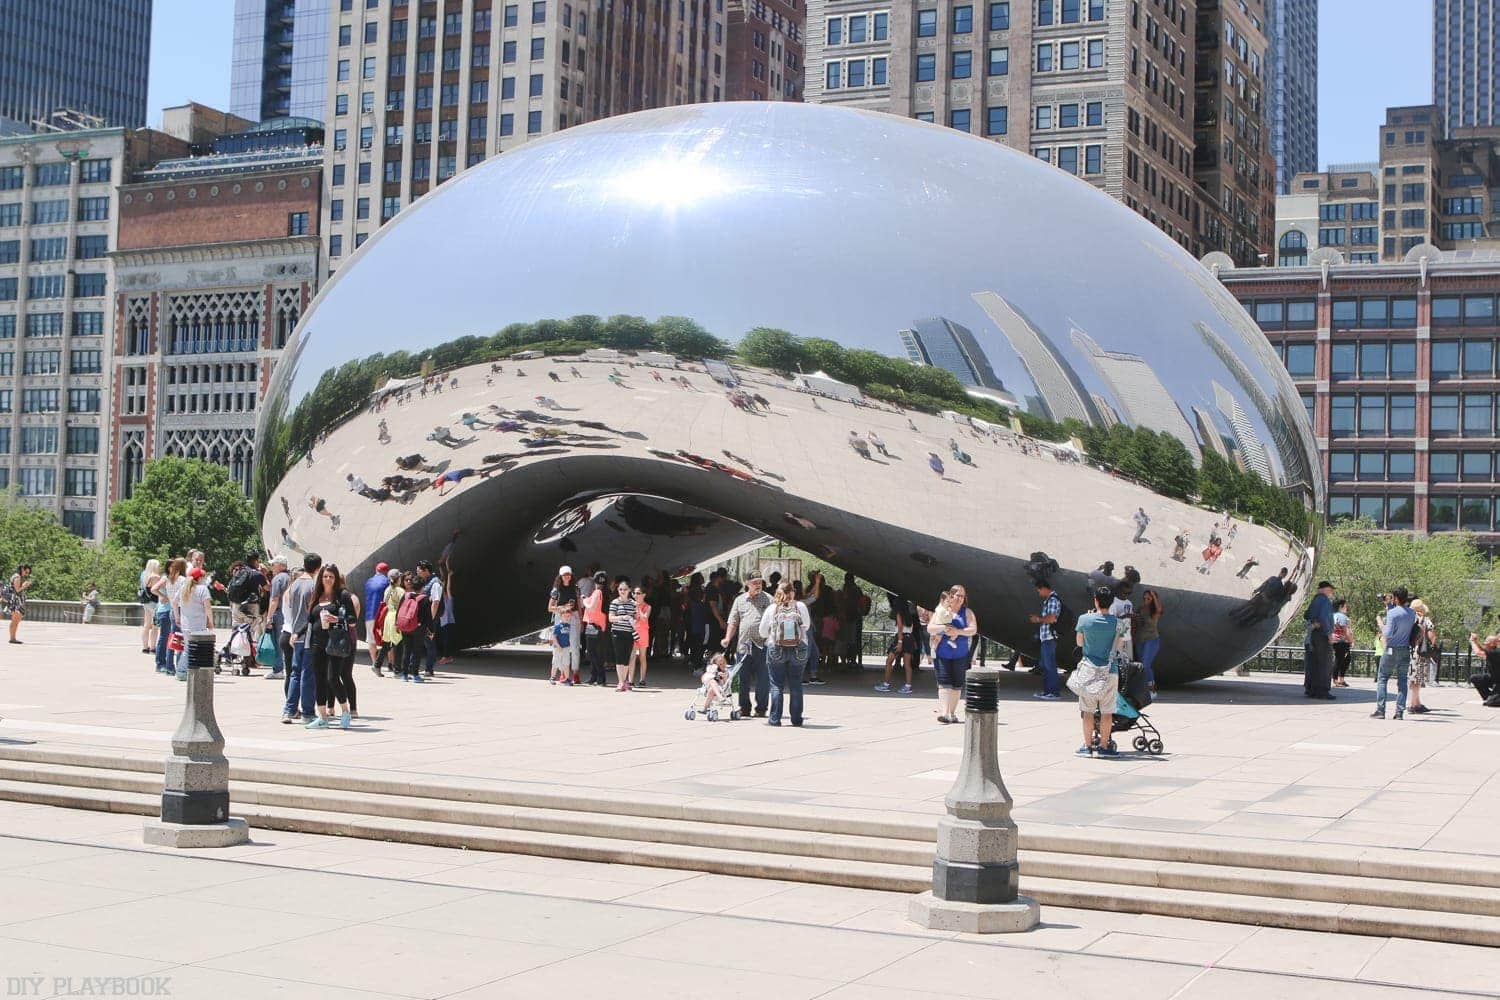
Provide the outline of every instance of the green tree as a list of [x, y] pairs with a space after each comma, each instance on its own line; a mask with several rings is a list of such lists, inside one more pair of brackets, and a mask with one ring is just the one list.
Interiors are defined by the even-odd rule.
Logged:
[[618, 349], [637, 349], [648, 348], [652, 345], [654, 330], [652, 324], [643, 317], [621, 314], [610, 317], [605, 321], [603, 331], [603, 341], [606, 346]]
[[656, 323], [655, 343], [659, 349], [683, 358], [721, 358], [727, 351], [727, 345], [707, 331], [701, 324], [691, 318], [678, 316], [662, 316]]
[[211, 566], [221, 578], [230, 563], [256, 546], [256, 522], [249, 502], [223, 466], [190, 459], [163, 457], [147, 463], [143, 478], [130, 499], [117, 502], [110, 511], [111, 536], [138, 559], [180, 557], [195, 547], [203, 549]]
[[746, 364], [786, 374], [795, 371], [798, 363], [801, 359], [800, 341], [788, 331], [766, 327], [758, 327], [749, 331], [742, 339], [737, 348], [738, 355]]
[[133, 555], [109, 546], [99, 547], [84, 541], [63, 527], [54, 513], [24, 504], [8, 494], [0, 494], [0, 570], [7, 580], [19, 564], [26, 563], [32, 566], [34, 583], [27, 595], [40, 599], [77, 600], [88, 582], [97, 582], [104, 600], [128, 601], [134, 599], [140, 566]]
[[1399, 584], [1406, 587], [1414, 597], [1420, 597], [1432, 611], [1442, 641], [1448, 649], [1466, 648], [1467, 632], [1480, 626], [1481, 596], [1487, 588], [1475, 582], [1485, 574], [1485, 558], [1468, 534], [1443, 532], [1425, 536], [1412, 533], [1376, 531], [1368, 521], [1353, 521], [1331, 526], [1325, 531], [1316, 566], [1317, 577], [1334, 583], [1337, 594], [1349, 601], [1349, 611], [1358, 646], [1373, 646], [1376, 615], [1385, 609], [1380, 596]]

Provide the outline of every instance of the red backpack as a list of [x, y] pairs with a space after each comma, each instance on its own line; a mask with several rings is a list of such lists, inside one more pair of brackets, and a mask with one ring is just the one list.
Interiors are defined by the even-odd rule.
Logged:
[[396, 621], [397, 630], [403, 633], [415, 632], [420, 626], [420, 603], [422, 598], [420, 592], [413, 590], [404, 595], [397, 612]]

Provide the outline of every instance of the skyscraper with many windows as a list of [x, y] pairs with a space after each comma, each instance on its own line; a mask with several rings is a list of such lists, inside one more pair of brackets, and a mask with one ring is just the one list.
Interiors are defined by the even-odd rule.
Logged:
[[1317, 99], [1318, 63], [1317, 0], [1266, 0], [1266, 12], [1269, 70], [1268, 88], [1270, 139], [1276, 166], [1277, 191], [1284, 194], [1289, 192], [1292, 178], [1299, 173], [1316, 171], [1319, 165]]
[[909, 360], [917, 364], [929, 365], [944, 369], [952, 374], [966, 387], [1004, 392], [1003, 385], [971, 330], [942, 316], [916, 322], [911, 328], [900, 331], [900, 337]]
[[1500, 98], [1500, 28], [1496, 21], [1498, 0], [1433, 0], [1433, 94], [1443, 119], [1446, 134], [1451, 135], [1456, 128], [1493, 125], [1500, 121], [1497, 109]]
[[255, 121], [284, 117], [301, 117], [322, 121], [327, 83], [327, 48], [332, 5], [337, 1], [346, 9], [352, 8], [352, 0], [236, 0], [231, 75], [231, 113]]
[[597, 0], [535, 0], [492, 4], [490, 0], [340, 0], [329, 24], [328, 90], [324, 115], [328, 139], [322, 224], [328, 268], [335, 269], [381, 225], [432, 188], [493, 155], [569, 126], [639, 110], [724, 99], [726, 0], [688, 0], [634, 7]]
[[60, 109], [70, 109], [98, 117], [108, 126], [132, 128], [145, 126], [152, 0], [10, 0], [0, 4], [0, 117], [26, 124]]

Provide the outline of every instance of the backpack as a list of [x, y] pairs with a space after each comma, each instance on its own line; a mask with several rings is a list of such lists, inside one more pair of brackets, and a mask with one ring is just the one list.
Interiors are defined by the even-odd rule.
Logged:
[[1421, 619], [1419, 619], [1413, 630], [1414, 643], [1418, 656], [1424, 658], [1432, 658], [1436, 650], [1435, 644], [1431, 641], [1432, 629], [1423, 627]]
[[795, 608], [778, 610], [773, 618], [772, 637], [775, 644], [780, 647], [796, 647], [804, 642], [804, 627], [801, 616]]
[[227, 588], [227, 595], [230, 601], [237, 604], [250, 600], [252, 596], [251, 580], [255, 572], [252, 567], [244, 566], [233, 576]]
[[410, 633], [416, 631], [420, 624], [420, 604], [422, 599], [420, 592], [413, 590], [404, 595], [397, 611], [396, 620], [397, 630], [403, 633]]
[[1053, 629], [1057, 639], [1057, 649], [1070, 649], [1076, 645], [1076, 638], [1078, 615], [1064, 602], [1059, 599], [1059, 611]]

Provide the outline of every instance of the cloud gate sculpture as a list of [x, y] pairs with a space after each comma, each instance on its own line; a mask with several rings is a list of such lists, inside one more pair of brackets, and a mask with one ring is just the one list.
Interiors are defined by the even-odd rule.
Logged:
[[1254, 654], [1275, 636], [1298, 603], [1255, 588], [1284, 565], [1305, 591], [1324, 486], [1303, 404], [1270, 345], [1231, 296], [1190, 255], [1137, 215], [1074, 176], [995, 143], [898, 117], [814, 106], [760, 103], [680, 107], [601, 121], [534, 142], [469, 171], [422, 198], [342, 264], [301, 322], [262, 407], [256, 497], [268, 549], [318, 552], [361, 580], [381, 558], [404, 568], [437, 556], [457, 530], [454, 597], [459, 640], [467, 646], [510, 638], [546, 623], [545, 590], [561, 562], [623, 574], [712, 568], [714, 558], [769, 536], [820, 554], [864, 579], [929, 606], [943, 586], [965, 583], [986, 635], [1034, 652], [1035, 574], [1047, 574], [1072, 610], [1083, 611], [1088, 574], [1106, 561], [1133, 567], [1165, 603], [1156, 673], [1167, 684], [1212, 675]]

